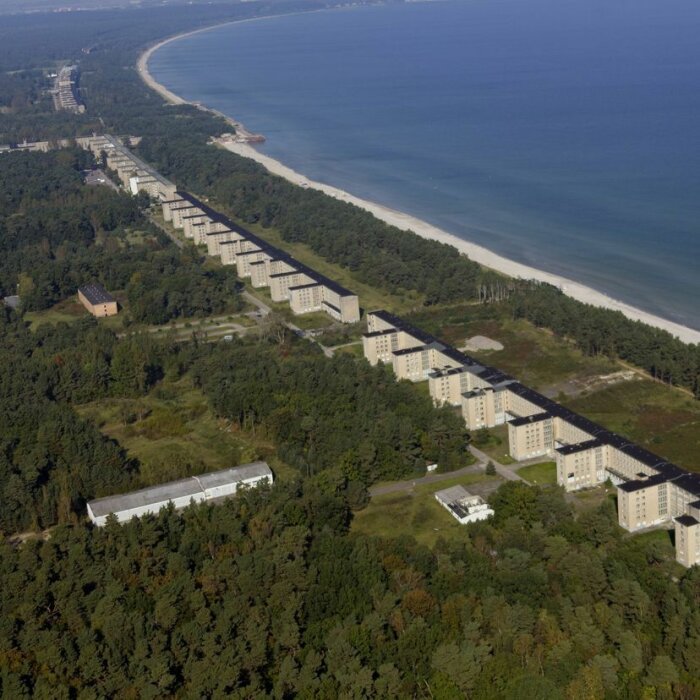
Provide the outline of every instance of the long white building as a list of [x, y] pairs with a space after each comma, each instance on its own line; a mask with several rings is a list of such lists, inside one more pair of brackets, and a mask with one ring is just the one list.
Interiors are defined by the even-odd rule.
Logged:
[[124, 494], [105, 497], [88, 502], [87, 512], [90, 519], [96, 526], [104, 526], [109, 516], [114, 515], [119, 522], [126, 522], [135, 517], [158, 513], [161, 509], [172, 503], [176, 509], [183, 509], [192, 503], [210, 501], [235, 495], [241, 487], [252, 487], [262, 483], [273, 483], [273, 473], [266, 462], [261, 461], [241, 466], [182, 479]]

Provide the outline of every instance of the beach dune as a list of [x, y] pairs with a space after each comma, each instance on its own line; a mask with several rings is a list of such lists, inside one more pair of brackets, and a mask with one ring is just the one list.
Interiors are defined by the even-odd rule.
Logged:
[[[355, 205], [371, 213], [379, 219], [400, 229], [414, 232], [420, 236], [452, 245], [475, 262], [514, 278], [531, 279], [551, 284], [562, 290], [566, 295], [585, 303], [622, 312], [627, 317], [667, 331], [687, 343], [700, 343], [700, 331], [689, 328], [634, 307], [575, 281], [510, 260], [476, 244], [467, 241], [417, 218], [374, 202], [360, 198], [333, 186], [311, 180], [280, 162], [260, 152], [249, 144], [226, 139], [216, 139], [219, 145], [241, 156], [253, 159], [265, 167], [268, 171], [297, 185], [318, 190], [332, 197]], [[211, 29], [206, 28], [171, 37], [149, 48], [140, 56], [137, 64], [138, 72], [145, 83], [172, 104], [187, 104], [186, 100], [175, 94], [156, 81], [148, 71], [148, 61], [153, 53], [166, 44], [184, 37]], [[247, 22], [266, 18], [239, 20]], [[229, 123], [236, 123], [230, 117]]]

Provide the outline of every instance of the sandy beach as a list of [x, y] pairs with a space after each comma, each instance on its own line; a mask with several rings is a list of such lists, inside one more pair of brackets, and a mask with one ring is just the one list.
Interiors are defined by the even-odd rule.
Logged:
[[[605, 308], [621, 311], [625, 316], [667, 331], [688, 343], [700, 343], [700, 332], [654, 315], [617, 300], [575, 281], [527, 266], [503, 257], [481, 246], [467, 241], [417, 218], [374, 202], [362, 199], [332, 186], [311, 180], [274, 159], [261, 153], [251, 145], [220, 138], [217, 143], [230, 151], [258, 162], [271, 172], [297, 185], [322, 191], [329, 196], [355, 205], [370, 212], [379, 219], [402, 230], [409, 230], [423, 237], [449, 244], [480, 264], [515, 278], [532, 279], [551, 284], [559, 288], [567, 295], [582, 302]], [[171, 37], [151, 47], [140, 56], [137, 65], [138, 72], [145, 83], [172, 104], [186, 104], [187, 102], [154, 80], [148, 69], [148, 61], [152, 54], [166, 44], [184, 37], [211, 29], [210, 27]], [[257, 21], [264, 18], [253, 18], [239, 22]], [[228, 118], [231, 125], [236, 123], [234, 119]]]

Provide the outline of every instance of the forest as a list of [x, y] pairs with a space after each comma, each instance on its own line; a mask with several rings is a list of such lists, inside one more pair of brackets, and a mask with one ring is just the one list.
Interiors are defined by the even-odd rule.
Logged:
[[467, 528], [463, 540], [429, 549], [408, 538], [386, 540], [349, 533], [351, 514], [337, 483], [318, 475], [251, 492], [219, 506], [195, 506], [180, 514], [163, 510], [159, 516], [98, 529], [69, 526], [55, 528], [49, 541], [29, 541], [21, 548], [0, 544], [0, 694], [11, 697], [384, 698], [576, 700], [615, 698], [693, 698], [698, 696], [697, 660], [700, 656], [700, 571], [691, 569], [678, 581], [667, 559], [668, 542], [621, 538], [609, 502], [575, 519], [562, 494], [508, 483], [492, 497], [499, 519]]
[[441, 471], [451, 471], [472, 461], [467, 449], [468, 440], [461, 417], [449, 408], [435, 408], [427, 396], [418, 394], [407, 382], [397, 383], [385, 367], [370, 367], [366, 362], [344, 353], [329, 359], [304, 347], [294, 353], [281, 355], [274, 346], [263, 347], [242, 344], [238, 347], [214, 348], [194, 366], [193, 375], [208, 397], [217, 414], [248, 428], [261, 425], [274, 440], [280, 457], [308, 476], [330, 468], [350, 481], [367, 486], [379, 480], [394, 480], [424, 472], [427, 463], [439, 463]]

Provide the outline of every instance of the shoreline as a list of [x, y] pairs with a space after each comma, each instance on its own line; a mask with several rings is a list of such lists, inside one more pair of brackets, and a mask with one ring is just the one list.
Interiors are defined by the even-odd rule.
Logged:
[[[273, 174], [281, 177], [296, 185], [318, 190], [336, 199], [350, 203], [369, 212], [379, 219], [402, 230], [410, 231], [422, 237], [451, 245], [477, 263], [513, 278], [532, 279], [554, 285], [569, 297], [591, 305], [621, 312], [629, 319], [642, 322], [670, 333], [686, 343], [700, 343], [700, 331], [691, 328], [634, 307], [576, 281], [510, 260], [479, 245], [465, 240], [413, 216], [356, 196], [341, 189], [324, 183], [313, 181], [273, 158], [259, 152], [249, 144], [219, 139], [214, 139], [218, 145], [236, 154], [256, 161]], [[223, 26], [272, 18], [279, 15], [236, 20], [187, 32], [170, 37], [150, 47], [139, 56], [136, 68], [144, 83], [173, 105], [194, 104], [177, 95], [155, 80], [148, 70], [148, 62], [153, 53], [163, 46], [179, 39]], [[233, 126], [240, 123], [231, 117], [202, 105], [196, 105], [200, 108], [222, 116]]]

